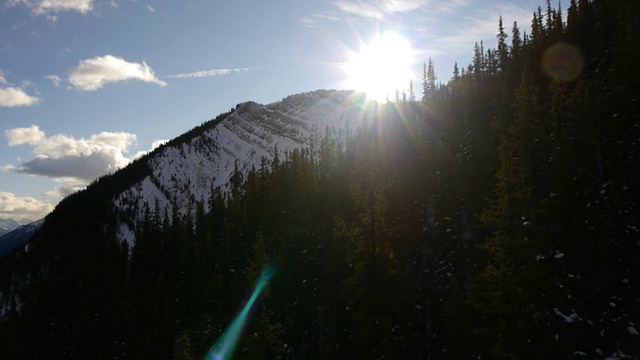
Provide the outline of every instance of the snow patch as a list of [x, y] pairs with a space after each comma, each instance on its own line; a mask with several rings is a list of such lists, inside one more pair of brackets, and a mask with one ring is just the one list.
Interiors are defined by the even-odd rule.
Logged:
[[572, 314], [566, 315], [560, 311], [559, 310], [558, 308], [554, 308], [554, 312], [559, 316], [566, 322], [569, 323], [573, 323], [573, 322], [582, 320], [582, 319], [576, 312], [575, 314], [575, 310], [572, 310]]

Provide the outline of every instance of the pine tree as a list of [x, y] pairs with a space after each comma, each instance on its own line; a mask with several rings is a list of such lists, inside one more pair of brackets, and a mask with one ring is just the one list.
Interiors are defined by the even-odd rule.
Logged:
[[423, 65], [423, 95], [422, 102], [426, 101], [433, 96], [436, 89], [436, 84], [437, 78], [435, 72], [433, 63], [431, 57], [429, 57], [428, 62]]
[[498, 69], [504, 72], [504, 68], [508, 62], [509, 58], [509, 51], [508, 47], [506, 43], [507, 35], [505, 32], [503, 24], [502, 16], [500, 16], [499, 21], [497, 39], [498, 39], [497, 50]]
[[[531, 284], [534, 280], [536, 285], [530, 288], [546, 289], [550, 284], [537, 277], [540, 271], [535, 261], [537, 242], [543, 240], [535, 230], [543, 226], [540, 222], [539, 206], [535, 197], [535, 184], [532, 177], [537, 171], [538, 162], [539, 150], [534, 140], [540, 140], [544, 133], [539, 118], [540, 105], [538, 91], [532, 84], [533, 80], [529, 72], [525, 70], [517, 95], [518, 107], [515, 121], [510, 127], [500, 147], [501, 166], [497, 174], [496, 199], [482, 215], [483, 224], [494, 229], [484, 246], [489, 256], [489, 263], [476, 280], [478, 309], [483, 314], [479, 320], [479, 325], [484, 323], [481, 337], [488, 336], [494, 345], [492, 349], [487, 349], [492, 356], [501, 357], [519, 357], [525, 354], [532, 354], [542, 349], [530, 348], [526, 345], [537, 333], [535, 318], [541, 310], [534, 307], [533, 294], [523, 290], [521, 284]], [[494, 319], [491, 324], [488, 319]]]
[[408, 98], [410, 102], [414, 102], [416, 99], [413, 84], [412, 80], [411, 79], [409, 83], [408, 94]]
[[457, 62], [455, 62], [454, 65], [453, 73], [453, 77], [452, 79], [454, 82], [460, 80], [460, 70], [459, 70]]

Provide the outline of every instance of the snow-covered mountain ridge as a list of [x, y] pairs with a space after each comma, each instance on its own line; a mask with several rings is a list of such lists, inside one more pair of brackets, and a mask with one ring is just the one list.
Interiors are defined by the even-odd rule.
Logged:
[[272, 161], [276, 153], [281, 154], [300, 148], [312, 148], [317, 150], [321, 140], [327, 131], [338, 137], [343, 137], [358, 128], [358, 123], [371, 116], [376, 107], [374, 103], [367, 101], [365, 95], [349, 91], [318, 90], [313, 92], [290, 96], [279, 102], [266, 105], [249, 102], [240, 104], [224, 118], [199, 134], [178, 143], [171, 142], [152, 153], [147, 163], [151, 173], [115, 197], [113, 204], [119, 214], [118, 238], [133, 245], [135, 220], [140, 218], [146, 210], [151, 211], [169, 209], [176, 203], [180, 213], [185, 214], [191, 201], [203, 202], [206, 208], [208, 198], [215, 187], [225, 187], [234, 171], [248, 172], [252, 167], [259, 168], [262, 163]]

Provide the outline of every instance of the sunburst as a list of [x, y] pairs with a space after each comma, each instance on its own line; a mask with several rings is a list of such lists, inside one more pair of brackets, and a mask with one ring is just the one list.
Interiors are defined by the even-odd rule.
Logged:
[[396, 90], [401, 92], [407, 88], [411, 75], [411, 67], [413, 63], [413, 52], [409, 43], [405, 38], [396, 33], [385, 33], [373, 38], [368, 44], [361, 44], [359, 51], [352, 53], [344, 68], [347, 75], [346, 86], [355, 90], [365, 92], [368, 97], [381, 101], [389, 98], [393, 98]]

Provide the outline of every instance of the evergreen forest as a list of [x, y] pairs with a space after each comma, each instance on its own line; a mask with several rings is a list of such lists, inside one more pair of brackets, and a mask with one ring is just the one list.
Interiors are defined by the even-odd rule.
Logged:
[[454, 68], [448, 83], [438, 83], [431, 60], [425, 63], [421, 99], [402, 99], [384, 104], [348, 138], [333, 136], [329, 131], [317, 148], [284, 153], [245, 174], [236, 171], [227, 188], [214, 188], [206, 206], [195, 200], [184, 217], [177, 208], [149, 209], [137, 225], [135, 247], [116, 241], [108, 199], [146, 171], [142, 160], [64, 200], [30, 242], [28, 251], [20, 250], [0, 261], [0, 291], [19, 294], [0, 322], [0, 351], [2, 359], [202, 359], [245, 304], [262, 270], [270, 265], [275, 274], [249, 315], [233, 356], [240, 359], [640, 359], [640, 24], [640, 2], [623, 0], [571, 0], [567, 10], [547, 5], [534, 12], [531, 24], [497, 24], [497, 47], [493, 50], [476, 43], [471, 64]]

